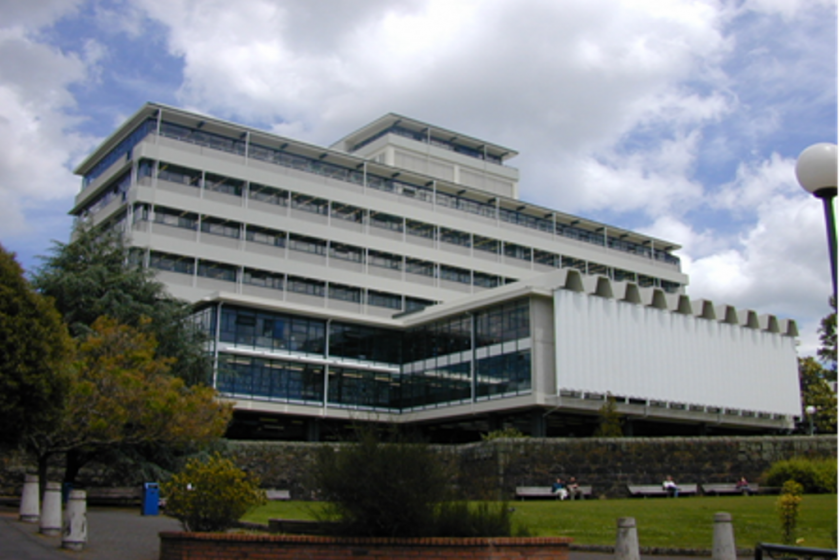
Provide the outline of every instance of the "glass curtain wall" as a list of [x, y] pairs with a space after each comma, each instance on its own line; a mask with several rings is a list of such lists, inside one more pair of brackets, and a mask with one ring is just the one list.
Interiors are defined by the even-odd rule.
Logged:
[[[223, 394], [241, 399], [266, 400], [356, 408], [398, 410], [440, 406], [529, 392], [531, 388], [529, 301], [524, 299], [433, 322], [404, 332], [400, 331], [225, 305], [221, 309], [216, 349], [219, 353], [215, 387]], [[196, 322], [216, 341], [218, 307], [208, 307], [196, 313]]]

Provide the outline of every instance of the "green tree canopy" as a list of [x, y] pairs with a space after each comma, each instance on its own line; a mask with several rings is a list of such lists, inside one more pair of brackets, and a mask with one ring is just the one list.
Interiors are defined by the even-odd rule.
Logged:
[[0, 244], [0, 427], [0, 444], [17, 445], [31, 432], [50, 429], [58, 420], [67, 387], [67, 364], [70, 354], [71, 342], [60, 316], [50, 301], [36, 292], [24, 278], [23, 271], [12, 253], [7, 252]]
[[[98, 230], [82, 224], [74, 230], [72, 242], [66, 243], [55, 242], [50, 256], [43, 258], [43, 266], [34, 273], [33, 285], [43, 294], [53, 298], [57, 309], [62, 314], [72, 336], [79, 337], [88, 334], [94, 322], [101, 316], [109, 316], [121, 323], [152, 332], [160, 343], [157, 351], [160, 355], [176, 359], [171, 365], [173, 373], [191, 384], [208, 382], [211, 369], [210, 360], [203, 348], [204, 334], [196, 330], [189, 319], [192, 309], [188, 303], [170, 296], [163, 285], [155, 280], [150, 270], [131, 264], [130, 253], [120, 233], [112, 230]], [[144, 323], [144, 317], [152, 320]]]
[[594, 432], [593, 437], [623, 437], [622, 422], [622, 417], [617, 411], [615, 398], [608, 393], [606, 402], [600, 408], [598, 412], [599, 418], [599, 425]]
[[834, 311], [822, 319], [819, 331], [821, 346], [817, 353], [821, 361], [826, 364], [825, 373], [826, 380], [837, 381], [837, 335], [836, 330], [837, 324], [836, 301], [833, 297], [830, 302]]
[[803, 419], [810, 430], [810, 419], [805, 411], [807, 406], [814, 406], [816, 410], [813, 420], [816, 433], [837, 433], [837, 396], [831, 388], [826, 378], [826, 371], [814, 357], [801, 358], [799, 362], [800, 386], [803, 414]]

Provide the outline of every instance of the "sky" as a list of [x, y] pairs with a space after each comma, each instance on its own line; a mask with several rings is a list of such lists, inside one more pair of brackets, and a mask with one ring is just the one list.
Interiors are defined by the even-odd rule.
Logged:
[[0, 0], [0, 241], [31, 273], [54, 243], [67, 241], [73, 221], [67, 215], [82, 182], [72, 171], [119, 124], [148, 101], [164, 103], [326, 146], [387, 112], [398, 113], [517, 150], [521, 154], [507, 163], [520, 170], [520, 199], [678, 243], [689, 296], [798, 321], [801, 356], [817, 349], [819, 320], [830, 312], [831, 283], [823, 205], [799, 187], [794, 172], [797, 155], [816, 142], [837, 142], [837, 1], [829, 0], [217, 0]]

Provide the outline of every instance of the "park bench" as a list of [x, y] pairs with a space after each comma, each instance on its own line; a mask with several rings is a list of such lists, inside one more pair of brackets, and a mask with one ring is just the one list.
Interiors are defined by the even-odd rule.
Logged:
[[[529, 498], [559, 498], [559, 495], [553, 491], [551, 486], [524, 486], [516, 488], [516, 497], [522, 500]], [[579, 488], [581, 499], [591, 498], [592, 494], [592, 486], [586, 486], [580, 485]]]
[[[626, 485], [631, 496], [652, 497], [666, 497], [670, 495], [660, 484], [654, 485]], [[686, 484], [678, 483], [679, 495], [693, 495], [698, 493], [698, 484]]]
[[87, 502], [90, 504], [106, 505], [121, 504], [131, 504], [140, 503], [142, 498], [142, 487], [95, 487], [86, 489]]
[[756, 494], [760, 491], [758, 483], [749, 483], [747, 490], [736, 488], [735, 483], [708, 483], [701, 485], [702, 489], [704, 495], [742, 494]]
[[289, 490], [267, 489], [266, 488], [265, 492], [267, 500], [271, 501], [290, 500], [291, 498]]

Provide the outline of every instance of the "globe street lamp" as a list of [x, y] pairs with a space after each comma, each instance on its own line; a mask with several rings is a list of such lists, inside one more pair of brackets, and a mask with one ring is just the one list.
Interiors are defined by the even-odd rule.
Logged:
[[837, 247], [833, 205], [833, 199], [837, 196], [838, 163], [838, 156], [837, 145], [828, 143], [818, 143], [807, 148], [799, 155], [796, 165], [796, 176], [801, 186], [807, 191], [823, 201], [827, 231], [833, 287], [833, 293], [836, 302], [837, 292], [837, 272], [836, 251]]
[[813, 436], [815, 432], [814, 427], [814, 416], [817, 410], [815, 406], [811, 405], [807, 405], [805, 409], [806, 414], [809, 420], [809, 435]]

